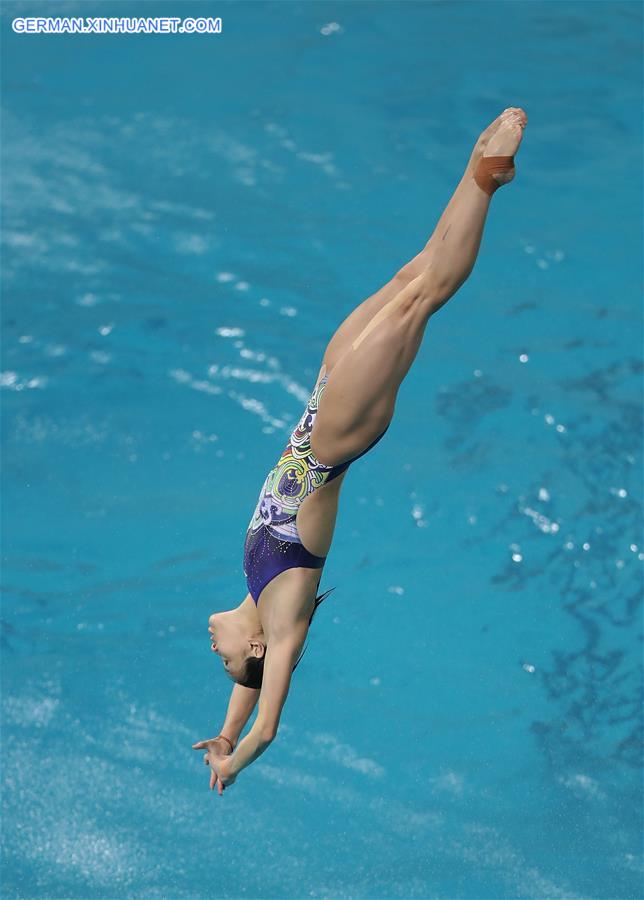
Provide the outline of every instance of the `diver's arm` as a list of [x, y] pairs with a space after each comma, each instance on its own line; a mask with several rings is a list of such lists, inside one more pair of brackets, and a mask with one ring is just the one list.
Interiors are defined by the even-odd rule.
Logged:
[[227, 758], [226, 772], [234, 777], [259, 757], [273, 741], [277, 733], [281, 712], [288, 693], [293, 668], [303, 644], [304, 635], [294, 634], [281, 639], [272, 639], [267, 647], [257, 717], [250, 731], [238, 745], [234, 753]]
[[226, 777], [234, 779], [241, 771], [257, 759], [267, 748], [273, 740], [264, 736], [260, 729], [256, 720], [249, 732], [239, 743], [233, 754], [223, 758], [222, 764], [225, 760], [225, 769], [222, 769], [222, 775], [225, 770], [224, 783], [226, 785]]
[[255, 707], [260, 695], [260, 689], [250, 688], [235, 682], [231, 693], [225, 719], [219, 734], [230, 740], [234, 747], [237, 743], [240, 735]]

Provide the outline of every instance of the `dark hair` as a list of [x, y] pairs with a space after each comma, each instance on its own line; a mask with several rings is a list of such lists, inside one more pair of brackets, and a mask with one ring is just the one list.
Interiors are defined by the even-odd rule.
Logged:
[[[262, 685], [265, 655], [260, 658], [252, 656], [246, 659], [244, 668], [240, 677], [236, 679], [237, 683], [250, 688], [260, 689]], [[315, 598], [315, 603], [313, 611], [309, 620], [309, 627], [311, 623], [318, 607], [322, 602], [335, 588], [331, 588]], [[299, 657], [294, 666], [292, 671], [295, 671], [307, 647], [305, 647]]]

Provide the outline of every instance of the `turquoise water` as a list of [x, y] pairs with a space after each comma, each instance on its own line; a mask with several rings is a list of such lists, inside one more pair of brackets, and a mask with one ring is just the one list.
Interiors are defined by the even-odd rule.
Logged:
[[[4, 3], [2, 11], [3, 73], [2, 535], [3, 897], [100, 898], [634, 898], [642, 896], [641, 667], [642, 528], [641, 5], [634, 3]], [[386, 437], [345, 479], [336, 537], [320, 587], [336, 587], [316, 615], [273, 746], [220, 797], [208, 791], [208, 772], [190, 744], [219, 732], [231, 686], [208, 647], [206, 618], [243, 600], [242, 540], [264, 476], [278, 458], [314, 384], [326, 343], [343, 317], [424, 245], [462, 172], [477, 134], [505, 107], [517, 105], [530, 115], [513, 185], [495, 194], [476, 269], [458, 294], [430, 323]], [[19, 36], [9, 30], [14, 15], [140, 15], [221, 15], [221, 36]]]

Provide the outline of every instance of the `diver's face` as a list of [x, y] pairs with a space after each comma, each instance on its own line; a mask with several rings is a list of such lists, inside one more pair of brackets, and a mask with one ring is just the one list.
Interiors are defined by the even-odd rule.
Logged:
[[218, 613], [213, 613], [208, 620], [208, 630], [210, 634], [210, 646], [213, 652], [220, 656], [226, 674], [235, 681], [240, 677], [245, 668], [246, 660], [249, 655], [262, 656], [265, 651], [265, 644], [261, 635], [253, 635], [253, 628], [249, 626], [247, 617], [239, 607]]
[[234, 680], [242, 672], [249, 649], [249, 645], [238, 617], [236, 609], [212, 614], [209, 618], [209, 626], [208, 630], [211, 636], [211, 649], [221, 657], [226, 674]]

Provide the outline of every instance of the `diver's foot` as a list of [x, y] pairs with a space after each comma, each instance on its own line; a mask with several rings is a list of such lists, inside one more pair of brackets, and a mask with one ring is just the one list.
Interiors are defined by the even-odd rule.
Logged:
[[474, 180], [483, 191], [490, 195], [500, 186], [507, 183], [513, 179], [515, 174], [514, 157], [522, 139], [527, 117], [524, 111], [519, 108], [513, 108], [504, 112], [508, 115], [502, 114], [501, 119], [488, 141], [477, 163], [473, 173]]
[[523, 110], [516, 108], [506, 108], [481, 134], [477, 140], [468, 163], [467, 169], [467, 173], [472, 176], [480, 159], [484, 154], [492, 137], [497, 131], [499, 127], [504, 121], [521, 113], [526, 124], [527, 118]]

